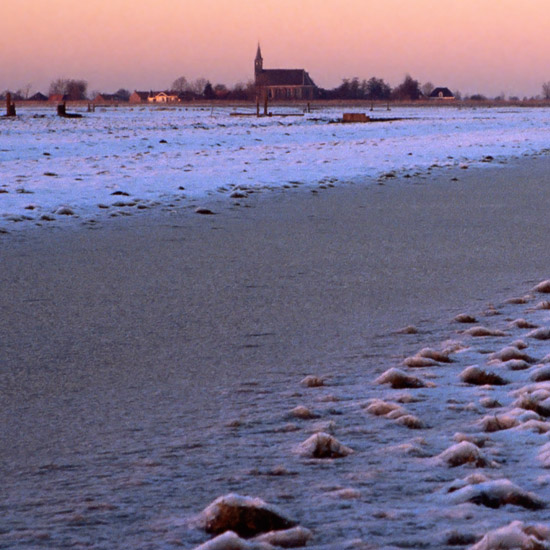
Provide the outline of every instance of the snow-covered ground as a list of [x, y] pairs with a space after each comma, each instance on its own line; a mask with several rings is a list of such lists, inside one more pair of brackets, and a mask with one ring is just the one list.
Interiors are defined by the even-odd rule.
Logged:
[[[526, 294], [438, 325], [377, 336], [377, 347], [343, 355], [330, 369], [310, 365], [310, 378], [269, 370], [226, 390], [228, 406], [222, 410], [201, 410], [194, 419], [194, 431], [187, 430], [178, 401], [159, 393], [163, 429], [126, 425], [127, 411], [117, 411], [118, 387], [112, 388], [113, 424], [102, 426], [100, 444], [52, 461], [30, 468], [15, 463], [2, 487], [7, 497], [0, 504], [0, 548], [111, 548], [116, 545], [138, 548], [195, 548], [211, 538], [193, 522], [210, 497], [232, 492], [266, 499], [314, 534], [307, 547], [319, 549], [472, 548], [478, 550], [550, 548], [550, 531], [539, 524], [547, 522], [550, 499], [550, 302], [548, 281], [542, 288], [524, 288]], [[229, 198], [235, 187], [262, 189], [287, 185], [312, 189], [352, 181], [378, 182], [392, 172], [399, 176], [427, 173], [432, 166], [470, 166], [490, 157], [496, 162], [548, 152], [549, 110], [494, 110], [416, 109], [375, 113], [405, 120], [352, 125], [330, 123], [341, 111], [323, 111], [296, 118], [231, 117], [229, 111], [123, 109], [92, 112], [79, 120], [59, 119], [44, 111], [21, 111], [19, 118], [0, 122], [1, 210], [0, 229], [88, 220], [159, 204], [192, 204], [212, 193]], [[321, 457], [310, 436], [320, 433], [343, 456]], [[62, 395], [78, 414], [97, 405], [80, 403], [77, 391]], [[243, 542], [241, 548], [259, 548], [252, 543]], [[75, 214], [58, 214], [61, 206]], [[124, 428], [117, 431], [117, 414]]]
[[388, 175], [413, 176], [435, 167], [467, 165], [485, 160], [501, 161], [514, 157], [535, 155], [549, 150], [550, 110], [524, 108], [397, 108], [367, 113], [378, 119], [399, 118], [403, 120], [356, 124], [335, 123], [346, 109], [325, 109], [307, 113], [294, 109], [295, 116], [279, 117], [231, 116], [233, 109], [172, 107], [153, 109], [141, 107], [99, 109], [78, 119], [57, 118], [51, 107], [19, 110], [17, 119], [0, 118], [0, 228], [13, 229], [31, 224], [50, 224], [71, 219], [92, 220], [107, 215], [126, 215], [160, 204], [190, 204], [211, 194], [230, 196], [235, 188], [259, 190], [270, 188], [336, 185], [351, 181], [371, 182]]

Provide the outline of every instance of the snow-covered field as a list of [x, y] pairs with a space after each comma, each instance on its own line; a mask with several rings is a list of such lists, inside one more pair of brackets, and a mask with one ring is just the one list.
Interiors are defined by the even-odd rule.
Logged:
[[79, 119], [62, 119], [50, 108], [20, 109], [16, 119], [0, 118], [0, 229], [13, 229], [34, 224], [50, 225], [76, 219], [93, 223], [106, 216], [126, 215], [158, 205], [192, 206], [209, 194], [230, 196], [236, 189], [257, 191], [269, 188], [294, 187], [321, 187], [353, 181], [373, 182], [388, 175], [413, 176], [436, 167], [467, 165], [485, 160], [502, 161], [510, 158], [538, 154], [549, 150], [550, 111], [546, 109], [490, 108], [465, 109], [445, 108], [398, 108], [367, 113], [377, 118], [403, 118], [397, 121], [380, 121], [367, 124], [339, 124], [343, 109], [325, 109], [306, 114], [298, 110], [291, 111], [298, 116], [282, 117], [230, 116], [234, 109], [180, 107], [152, 109], [144, 107], [99, 109]]

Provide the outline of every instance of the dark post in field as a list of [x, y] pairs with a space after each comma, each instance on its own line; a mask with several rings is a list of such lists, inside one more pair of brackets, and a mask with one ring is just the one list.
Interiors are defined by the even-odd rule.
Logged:
[[66, 102], [57, 105], [57, 115], [64, 118], [82, 118], [83, 115], [82, 115], [78, 113], [67, 113], [66, 110]]
[[16, 110], [15, 105], [12, 101], [11, 98], [11, 94], [9, 91], [6, 95], [6, 116], [11, 117], [17, 116], [16, 115]]

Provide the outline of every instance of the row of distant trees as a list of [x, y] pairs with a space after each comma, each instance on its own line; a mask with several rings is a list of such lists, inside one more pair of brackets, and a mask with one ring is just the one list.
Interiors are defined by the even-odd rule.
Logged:
[[171, 90], [180, 93], [189, 94], [206, 99], [220, 99], [251, 100], [255, 98], [255, 88], [253, 80], [245, 83], [240, 82], [229, 88], [224, 84], [219, 83], [214, 85], [205, 78], [199, 78], [193, 81], [188, 81], [185, 76], [180, 76], [172, 83]]
[[320, 93], [323, 98], [332, 99], [352, 99], [375, 100], [387, 100], [391, 99], [408, 100], [416, 100], [425, 95], [429, 95], [434, 88], [432, 84], [428, 83], [422, 87], [418, 81], [407, 75], [402, 83], [392, 89], [390, 85], [380, 78], [373, 77], [368, 80], [360, 80], [356, 77], [349, 79], [343, 79], [342, 83], [337, 87], [331, 90], [321, 90]]
[[[255, 87], [253, 81], [236, 83], [231, 89], [223, 84], [212, 85], [206, 78], [198, 78], [189, 82], [185, 77], [181, 76], [173, 82], [170, 91], [182, 94], [189, 99], [231, 99], [240, 100], [255, 99]], [[95, 89], [88, 93], [88, 81], [77, 79], [58, 78], [50, 83], [47, 96], [61, 96], [70, 101], [93, 99], [102, 92]], [[32, 85], [28, 84], [15, 91], [6, 90], [0, 94], [0, 99], [5, 99], [7, 93], [10, 92], [13, 100], [24, 100], [32, 98]], [[127, 101], [132, 93], [125, 88], [121, 88], [113, 94], [123, 101]]]
[[[393, 88], [381, 78], [373, 77], [368, 80], [361, 80], [356, 77], [343, 79], [340, 85], [332, 89], [319, 89], [319, 95], [320, 99], [361, 100], [416, 100], [430, 95], [435, 86], [430, 82], [422, 84], [408, 74], [402, 82]], [[178, 93], [189, 99], [255, 100], [256, 91], [253, 81], [236, 83], [231, 89], [223, 84], [214, 84], [202, 77], [191, 81], [187, 80], [183, 75], [173, 81], [170, 90]], [[88, 95], [88, 84], [85, 80], [76, 79], [59, 78], [51, 82], [48, 92], [48, 96], [59, 95], [68, 100], [81, 100], [92, 99], [98, 95], [99, 91], [93, 91]], [[28, 84], [12, 94], [13, 100], [27, 99], [31, 98], [32, 85]], [[126, 89], [122, 88], [113, 94], [123, 101], [127, 101], [131, 93]], [[550, 81], [542, 84], [542, 98], [550, 101]], [[463, 99], [481, 100], [487, 99], [483, 94], [473, 94]], [[454, 96], [458, 99], [462, 98], [460, 91], [453, 91]], [[0, 98], [5, 98], [7, 91], [0, 94]], [[493, 99], [505, 99], [503, 94]], [[510, 99], [519, 99], [515, 97]]]

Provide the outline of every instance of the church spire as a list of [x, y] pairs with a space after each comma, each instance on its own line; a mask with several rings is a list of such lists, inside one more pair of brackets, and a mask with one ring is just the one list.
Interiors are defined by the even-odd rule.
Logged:
[[262, 72], [263, 68], [263, 60], [261, 52], [260, 44], [258, 42], [257, 54], [256, 52], [255, 62], [254, 67], [255, 65], [255, 75], [257, 75]]

